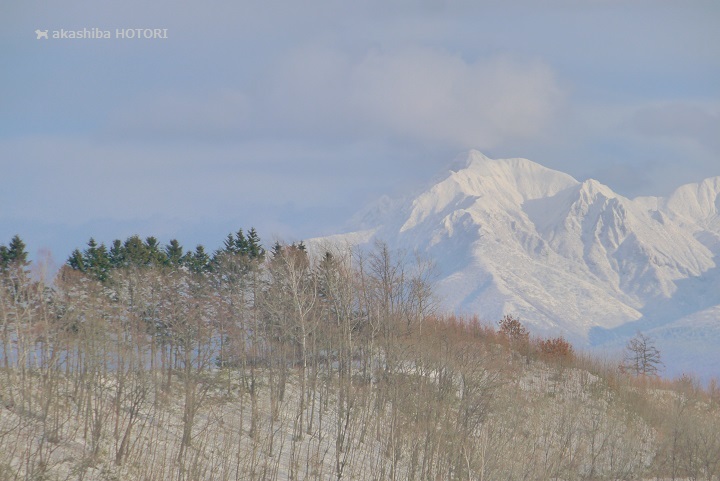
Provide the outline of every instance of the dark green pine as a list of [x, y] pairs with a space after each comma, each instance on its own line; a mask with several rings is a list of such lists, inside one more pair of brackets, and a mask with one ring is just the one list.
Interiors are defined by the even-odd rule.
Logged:
[[283, 250], [283, 246], [280, 242], [276, 240], [271, 250], [271, 253], [273, 258], [277, 258], [281, 254]]
[[127, 238], [124, 244], [125, 258], [125, 265], [131, 266], [144, 267], [150, 263], [150, 258], [147, 245], [136, 235]]
[[125, 250], [120, 239], [115, 239], [109, 251], [109, 258], [112, 268], [119, 268], [123, 266], [125, 261]]
[[183, 248], [176, 239], [172, 239], [169, 244], [165, 248], [165, 255], [167, 259], [167, 263], [171, 266], [177, 267], [181, 265], [183, 258]]
[[253, 226], [249, 231], [247, 237], [247, 252], [248, 256], [252, 259], [262, 259], [265, 254], [264, 250], [261, 245], [261, 241], [259, 236], [257, 232]]
[[229, 254], [238, 254], [236, 243], [232, 233], [229, 233], [224, 241], [222, 250], [217, 253], [222, 255], [222, 253]]
[[248, 242], [244, 234], [242, 229], [239, 229], [235, 236], [234, 245], [235, 243], [235, 252], [242, 255], [247, 255], [249, 247]]
[[200, 273], [208, 271], [210, 267], [210, 258], [206, 252], [203, 245], [198, 245], [195, 250], [195, 252], [189, 252], [185, 255], [183, 263], [193, 272]]
[[24, 267], [28, 265], [29, 263], [27, 259], [26, 245], [17, 234], [11, 240], [7, 250], [7, 256], [8, 264], [13, 264]]
[[0, 269], [4, 270], [5, 269], [7, 268], [9, 262], [8, 255], [8, 250], [6, 246], [4, 245], [0, 245]]
[[167, 264], [167, 257], [165, 253], [160, 249], [160, 245], [158, 241], [154, 236], [151, 236], [146, 238], [145, 244], [147, 252], [148, 261], [146, 262], [150, 265], [159, 266]]
[[81, 272], [86, 272], [83, 256], [79, 249], [75, 249], [71, 254], [67, 261], [67, 265], [69, 265], [73, 270], [77, 270]]
[[98, 245], [92, 237], [88, 243], [88, 247], [84, 252], [82, 258], [84, 267], [83, 271], [87, 272], [94, 276], [98, 280], [103, 282], [108, 279], [110, 270], [112, 266], [106, 246], [103, 244]]

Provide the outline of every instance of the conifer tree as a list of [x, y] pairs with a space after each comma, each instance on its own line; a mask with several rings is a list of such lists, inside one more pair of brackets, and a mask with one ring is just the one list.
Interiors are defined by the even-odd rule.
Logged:
[[235, 236], [235, 246], [236, 252], [245, 256], [248, 252], [248, 242], [244, 234], [242, 229], [239, 229]]
[[98, 280], [105, 282], [109, 277], [110, 271], [112, 268], [107, 249], [104, 243], [101, 243], [96, 250], [96, 256], [92, 266], [89, 270], [95, 275]]
[[235, 239], [231, 233], [227, 235], [227, 236], [224, 242], [224, 246], [222, 250], [217, 252], [215, 255], [223, 253], [232, 254], [236, 254], [238, 253], [235, 241]]
[[85, 272], [85, 264], [83, 259], [83, 255], [79, 249], [75, 249], [69, 257], [67, 261], [67, 265], [73, 269], [81, 272]]
[[8, 264], [14, 264], [21, 267], [26, 267], [29, 263], [27, 259], [26, 245], [17, 234], [11, 240], [8, 246], [6, 255]]
[[220, 257], [224, 255], [242, 255], [244, 256], [249, 255], [250, 247], [249, 239], [246, 238], [242, 229], [239, 229], [233, 237], [232, 233], [228, 234], [223, 243], [223, 248], [215, 252], [213, 259], [215, 263], [220, 262]]
[[83, 252], [83, 257], [84, 263], [87, 267], [91, 267], [93, 263], [98, 257], [98, 247], [97, 243], [94, 238], [91, 237], [86, 245], [88, 246]]
[[109, 258], [112, 268], [118, 268], [123, 266], [125, 261], [125, 252], [124, 247], [120, 239], [115, 239], [109, 251]]
[[28, 277], [29, 271], [28, 267], [30, 263], [27, 259], [28, 255], [25, 248], [25, 244], [18, 235], [14, 235], [7, 247], [1, 245], [0, 252], [0, 274], [2, 274], [0, 282], [10, 281], [14, 295], [18, 295], [23, 287], [27, 287]]
[[194, 252], [188, 252], [184, 257], [183, 264], [187, 265], [190, 270], [195, 273], [202, 273], [210, 270], [210, 258], [206, 252], [203, 245], [198, 244]]
[[4, 245], [0, 245], [0, 270], [2, 270], [6, 269], [9, 262], [8, 257], [8, 250], [6, 246]]
[[16, 275], [18, 270], [28, 273], [27, 272], [27, 267], [30, 263], [27, 259], [27, 253], [25, 249], [25, 244], [17, 234], [11, 240], [9, 246], [0, 245], [0, 273], [6, 273], [14, 270]]
[[337, 277], [337, 263], [333, 255], [328, 251], [327, 251], [318, 265], [317, 270], [320, 282], [319, 285], [319, 296], [327, 300], [330, 296], [331, 285], [333, 285]]
[[160, 250], [160, 246], [158, 240], [153, 236], [151, 236], [146, 238], [145, 244], [147, 253], [147, 261], [148, 265], [152, 265], [156, 266], [165, 265], [167, 262], [167, 257], [164, 252]]
[[84, 271], [91, 273], [95, 278], [102, 282], [106, 281], [109, 276], [109, 272], [112, 266], [108, 254], [107, 249], [103, 243], [98, 246], [94, 238], [91, 238], [88, 243], [88, 248], [84, 251], [83, 256]]
[[150, 258], [147, 245], [136, 235], [134, 235], [125, 240], [124, 246], [125, 260], [124, 265], [131, 265], [140, 267], [149, 265]]
[[167, 263], [171, 266], [177, 267], [182, 264], [183, 254], [183, 248], [176, 239], [172, 239], [169, 244], [165, 248], [165, 255], [167, 259]]
[[252, 259], [260, 259], [264, 258], [265, 253], [263, 248], [262, 248], [260, 239], [258, 233], [253, 226], [248, 232], [246, 244], [247, 244], [247, 252], [248, 256]]

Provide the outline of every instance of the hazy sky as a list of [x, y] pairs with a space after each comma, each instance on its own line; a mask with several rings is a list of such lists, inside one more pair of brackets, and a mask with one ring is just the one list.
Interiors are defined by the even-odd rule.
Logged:
[[[338, 232], [352, 214], [381, 194], [401, 193], [431, 180], [462, 151], [475, 147], [491, 157], [525, 157], [582, 179], [594, 177], [625, 196], [666, 194], [681, 184], [720, 174], [720, 2], [644, 0], [363, 1], [113, 0], [4, 0], [0, 5], [0, 244], [19, 232], [34, 256], [39, 248], [51, 249], [58, 264], [92, 235], [104, 242], [134, 234], [158, 236], [163, 243], [176, 236], [187, 248], [199, 243], [217, 249], [226, 233], [254, 225], [268, 243], [275, 237], [291, 240]], [[53, 30], [108, 29], [112, 39], [52, 39]], [[167, 39], [118, 39], [116, 29], [167, 28]], [[48, 30], [50, 39], [36, 39], [35, 29]]]

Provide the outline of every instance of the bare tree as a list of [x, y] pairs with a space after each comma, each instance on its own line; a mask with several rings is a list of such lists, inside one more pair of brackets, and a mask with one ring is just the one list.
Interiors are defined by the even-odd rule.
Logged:
[[622, 367], [626, 372], [630, 372], [636, 376], [657, 376], [663, 364], [661, 360], [660, 352], [655, 346], [653, 341], [647, 336], [638, 331], [635, 337], [629, 340], [626, 346], [624, 359]]
[[511, 315], [505, 315], [499, 322], [499, 331], [502, 335], [506, 336], [511, 343], [518, 344], [527, 343], [529, 339], [529, 333], [527, 329], [519, 320]]

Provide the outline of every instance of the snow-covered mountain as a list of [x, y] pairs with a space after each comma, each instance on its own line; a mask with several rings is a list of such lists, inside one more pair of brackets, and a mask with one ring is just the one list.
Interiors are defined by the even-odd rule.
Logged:
[[509, 313], [518, 316], [538, 334], [561, 334], [582, 346], [619, 349], [638, 329], [653, 337], [664, 355], [669, 376], [692, 371], [705, 377], [720, 376], [720, 268], [716, 265], [720, 250], [720, 176], [680, 187], [668, 198], [645, 197], [629, 200], [594, 180], [580, 181], [525, 159], [493, 160], [473, 150], [454, 163], [443, 179], [413, 199], [383, 199], [354, 218], [358, 230], [331, 239], [360, 245], [378, 237], [396, 248], [425, 252], [435, 260], [439, 274], [438, 293], [444, 307], [462, 313], [474, 313], [487, 320], [496, 320]]

